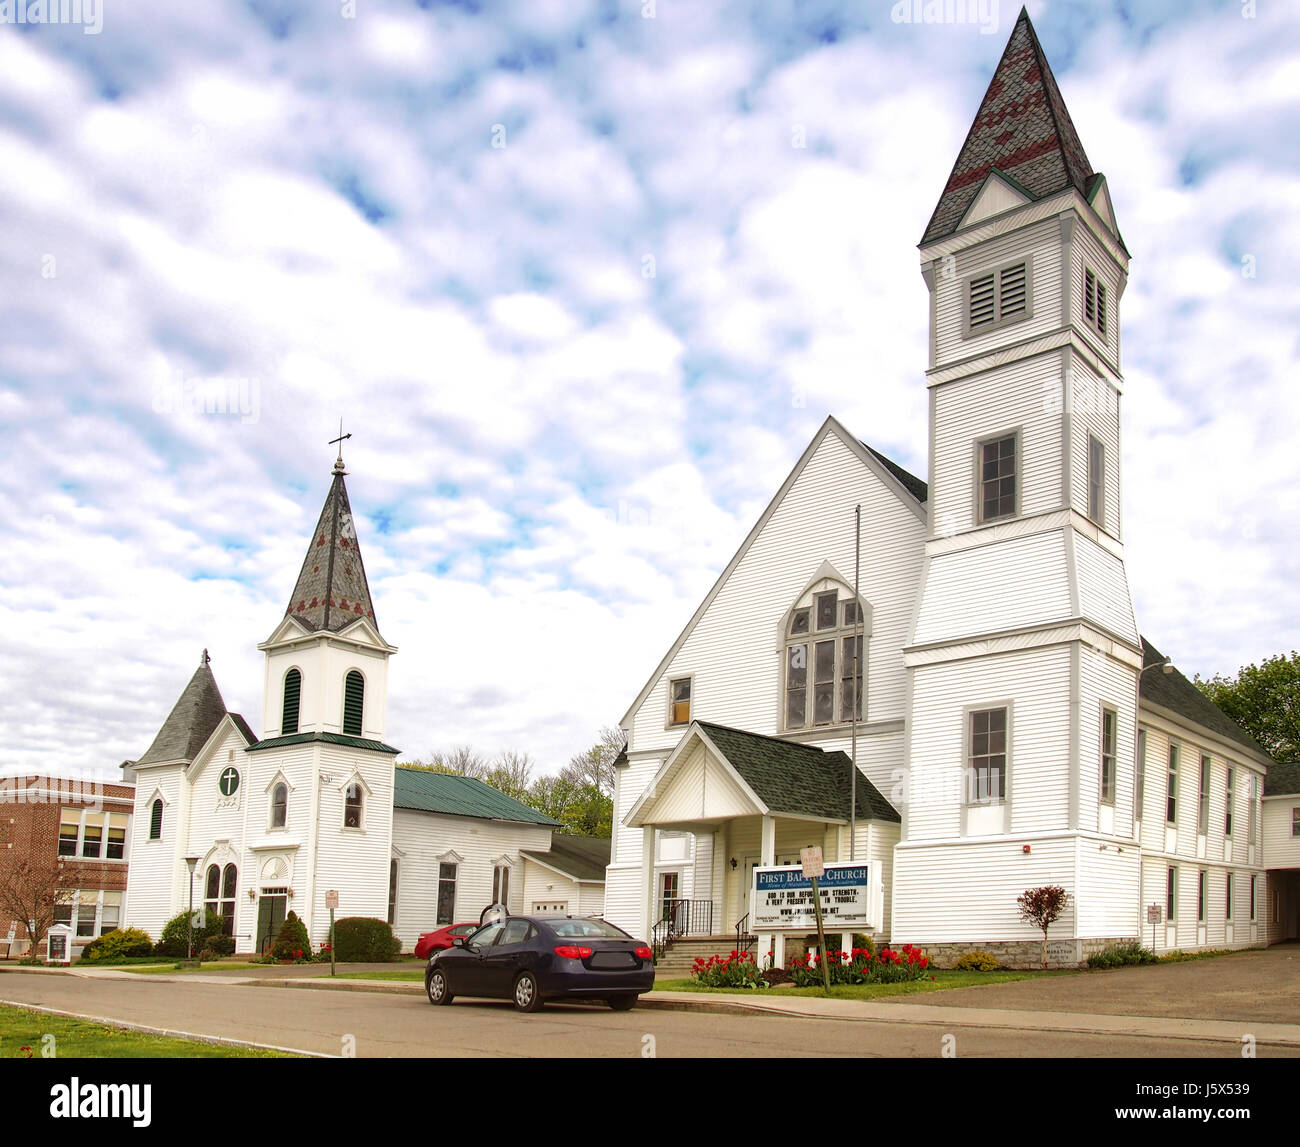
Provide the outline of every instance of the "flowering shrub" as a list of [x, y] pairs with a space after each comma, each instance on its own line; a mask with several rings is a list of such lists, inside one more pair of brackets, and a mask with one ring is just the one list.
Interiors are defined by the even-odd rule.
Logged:
[[690, 977], [697, 985], [705, 987], [734, 987], [756, 989], [768, 987], [750, 953], [732, 951], [729, 956], [713, 955], [706, 960], [702, 957], [695, 959]]
[[[827, 950], [825, 958], [831, 984], [856, 984], [907, 982], [927, 978], [930, 960], [912, 945], [904, 945], [900, 951], [887, 947], [874, 954], [868, 948], [856, 948], [847, 953], [836, 950]], [[796, 987], [817, 986], [822, 983], [822, 970], [814, 953], [788, 961], [787, 968]]]

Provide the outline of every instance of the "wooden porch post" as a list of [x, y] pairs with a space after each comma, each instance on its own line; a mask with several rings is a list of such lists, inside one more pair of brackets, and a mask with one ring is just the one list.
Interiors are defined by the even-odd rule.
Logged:
[[[760, 866], [771, 866], [775, 864], [775, 817], [768, 813], [761, 816], [760, 851]], [[758, 964], [762, 966], [769, 952], [773, 953], [773, 966], [784, 966], [784, 934], [758, 933]], [[751, 912], [755, 906], [751, 904]]]

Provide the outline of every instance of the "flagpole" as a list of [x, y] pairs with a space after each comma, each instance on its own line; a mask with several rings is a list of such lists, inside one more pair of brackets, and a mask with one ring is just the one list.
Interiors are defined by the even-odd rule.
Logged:
[[858, 503], [855, 512], [855, 560], [853, 654], [852, 679], [851, 740], [851, 792], [850, 815], [850, 861], [856, 861], [856, 805], [857, 773], [856, 753], [857, 741], [857, 724], [859, 701], [859, 634], [862, 618], [862, 612], [859, 594], [861, 507]]

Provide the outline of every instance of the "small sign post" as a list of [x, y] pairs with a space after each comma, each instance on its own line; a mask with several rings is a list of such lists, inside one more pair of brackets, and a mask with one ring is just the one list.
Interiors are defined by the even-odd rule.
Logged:
[[339, 899], [337, 890], [327, 890], [326, 897], [326, 905], [330, 914], [329, 938], [330, 948], [331, 976], [336, 976], [335, 951], [335, 938], [334, 931], [335, 911], [338, 907]]
[[1162, 919], [1162, 907], [1157, 903], [1153, 903], [1147, 907], [1147, 920], [1152, 926], [1152, 950], [1154, 953], [1156, 946], [1156, 925], [1160, 923]]
[[831, 994], [826, 941], [817, 879], [824, 873], [822, 850], [819, 846], [811, 846], [801, 849], [800, 856], [803, 875], [811, 879], [811, 890], [817, 925], [823, 983], [828, 998]]

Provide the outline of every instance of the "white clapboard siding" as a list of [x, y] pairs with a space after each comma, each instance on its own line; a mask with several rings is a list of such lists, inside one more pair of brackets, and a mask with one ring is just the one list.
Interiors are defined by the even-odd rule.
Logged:
[[1113, 843], [1101, 842], [1089, 837], [1077, 837], [1078, 853], [1076, 883], [1073, 893], [1076, 903], [1076, 936], [1082, 938], [1136, 938], [1138, 934], [1141, 875], [1141, 859], [1136, 849], [1127, 848], [1122, 851]]
[[[1086, 830], [1104, 832], [1121, 840], [1133, 839], [1133, 824], [1135, 729], [1135, 672], [1132, 667], [1109, 656], [1101, 650], [1082, 643], [1079, 648], [1079, 772], [1078, 776], [1079, 826]], [[1102, 708], [1113, 709], [1116, 714], [1115, 794], [1109, 829], [1103, 824], [1101, 814]]]
[[[175, 896], [184, 883], [185, 866], [181, 858], [184, 852], [186, 827], [181, 819], [180, 800], [183, 766], [176, 765], [141, 769], [137, 773], [133, 812], [130, 825], [130, 864], [127, 889], [122, 912], [122, 926], [143, 929], [157, 942], [163, 926], [171, 915]], [[149, 840], [153, 799], [160, 794], [165, 800], [160, 840]]]
[[[1082, 331], [1085, 341], [1112, 366], [1118, 366], [1119, 346], [1119, 282], [1121, 273], [1110, 255], [1086, 227], [1076, 227], [1071, 248], [1071, 269], [1070, 282], [1072, 314], [1076, 328]], [[1086, 322], [1084, 304], [1084, 277], [1085, 267], [1095, 273], [1106, 288], [1106, 335], [1103, 339], [1094, 328]]]
[[1115, 537], [1120, 537], [1122, 486], [1120, 427], [1120, 396], [1115, 382], [1109, 376], [1100, 376], [1078, 355], [1071, 355], [1071, 399], [1069, 406], [1071, 416], [1072, 438], [1070, 449], [1072, 506], [1082, 515], [1089, 516], [1089, 438], [1094, 435], [1102, 442], [1104, 449], [1104, 528]]
[[1137, 628], [1123, 561], [1084, 535], [1071, 531], [1075, 553], [1076, 573], [1079, 590], [1079, 612], [1083, 618], [1095, 621], [1109, 631], [1136, 645], [1138, 641]]
[[1263, 807], [1264, 868], [1300, 868], [1300, 835], [1293, 835], [1294, 810], [1300, 807], [1300, 794], [1264, 799]]
[[783, 662], [781, 627], [786, 614], [825, 561], [847, 579], [854, 575], [854, 506], [862, 505], [862, 557], [860, 593], [873, 610], [873, 631], [866, 641], [864, 717], [873, 721], [902, 718], [904, 697], [902, 657], [921, 562], [924, 527], [892, 487], [851, 450], [832, 427], [668, 666], [631, 716], [631, 749], [671, 749], [681, 737], [681, 727], [668, 727], [670, 680], [693, 674], [691, 716], [768, 735], [779, 731]]
[[[942, 265], [935, 279], [935, 326], [938, 365], [984, 353], [1054, 329], [1060, 325], [1060, 268], [1061, 252], [1059, 223], [1054, 217], [1022, 230], [1015, 230], [965, 252], [958, 253], [951, 274]], [[966, 280], [975, 275], [995, 270], [1024, 258], [1031, 261], [1031, 317], [973, 337], [964, 337], [967, 300]]]
[[587, 914], [581, 910], [581, 885], [575, 880], [524, 857], [524, 885], [520, 911], [531, 914], [539, 904], [552, 906], [563, 905], [563, 911], [567, 914]]
[[[530, 879], [525, 873], [520, 850], [544, 852], [550, 849], [551, 827], [422, 812], [400, 808], [393, 811], [393, 845], [399, 864], [396, 931], [406, 950], [410, 950], [421, 933], [436, 930], [440, 863], [451, 851], [459, 855], [453, 923], [477, 921], [483, 909], [492, 902], [494, 865], [504, 858], [511, 871], [507, 908], [515, 914], [531, 910]], [[382, 912], [347, 912], [343, 915], [375, 915], [386, 918], [386, 900]]]
[[934, 556], [931, 560], [915, 631], [915, 643], [920, 644], [1006, 630], [1068, 618], [1072, 614], [1065, 537], [1063, 531], [1053, 531]]
[[[1040, 940], [1042, 932], [1019, 920], [1015, 899], [1027, 889], [1052, 884], [1064, 886], [1072, 894], [1076, 891], [1074, 838], [1035, 839], [1030, 854], [1023, 854], [1020, 840], [1002, 840], [921, 846], [904, 842], [895, 851], [891, 943], [947, 943]], [[1061, 937], [1077, 936], [1074, 904], [1053, 927]]]
[[1066, 828], [1068, 819], [1070, 646], [1062, 645], [1003, 653], [996, 656], [916, 667], [914, 674], [906, 838], [911, 841], [957, 837], [960, 831], [966, 761], [966, 709], [1010, 706], [1008, 777], [1012, 813], [1011, 832], [1046, 831]]
[[980, 441], [1018, 430], [1020, 434], [1019, 513], [1023, 516], [1061, 508], [1062, 502], [1061, 466], [1062, 450], [1062, 356], [1057, 350], [934, 388], [934, 489], [932, 493], [932, 514], [936, 532], [944, 535], [977, 525], [977, 452]]

